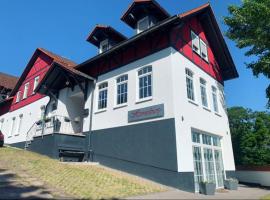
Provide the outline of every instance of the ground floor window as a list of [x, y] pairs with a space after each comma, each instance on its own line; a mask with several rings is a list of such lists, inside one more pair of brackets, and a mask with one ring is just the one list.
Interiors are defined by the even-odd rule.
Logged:
[[212, 135], [192, 130], [193, 153], [194, 171], [195, 191], [199, 193], [199, 183], [203, 181], [211, 182], [215, 183], [217, 188], [223, 187], [224, 172], [221, 147], [220, 143], [221, 137]]

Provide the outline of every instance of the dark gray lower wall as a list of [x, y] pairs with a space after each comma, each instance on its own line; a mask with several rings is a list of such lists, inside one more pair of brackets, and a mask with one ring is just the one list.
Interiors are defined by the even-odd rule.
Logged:
[[[84, 136], [80, 136], [63, 134], [56, 133], [54, 134], [47, 135], [36, 137], [35, 137], [28, 148], [28, 150], [41, 154], [46, 155], [50, 157], [55, 159], [59, 159], [59, 150], [64, 150], [69, 151], [67, 150], [74, 151], [79, 151], [84, 152], [85, 150], [85, 138]], [[12, 146], [20, 148], [24, 148], [25, 144], [25, 142], [21, 142], [19, 143], [15, 143], [10, 145]]]
[[194, 192], [194, 179], [193, 172], [180, 173], [176, 171], [178, 170], [177, 163], [176, 141], [175, 130], [175, 119], [166, 119], [157, 121], [113, 128], [93, 131], [90, 138], [93, 161], [99, 162], [104, 165], [138, 175], [166, 185], [192, 192]]
[[229, 178], [236, 178], [236, 176], [235, 171], [225, 171], [226, 172], [226, 176], [227, 180]]
[[19, 148], [23, 149], [25, 146], [25, 142], [17, 142], [19, 143], [7, 144], [13, 147]]

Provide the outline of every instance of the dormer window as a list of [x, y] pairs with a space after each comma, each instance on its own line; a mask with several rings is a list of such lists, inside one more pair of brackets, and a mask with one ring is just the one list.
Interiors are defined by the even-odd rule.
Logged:
[[140, 33], [144, 31], [149, 28], [149, 17], [148, 16], [143, 18], [137, 22], [137, 33]]
[[110, 46], [109, 44], [109, 40], [107, 39], [103, 41], [100, 43], [99, 53], [102, 53], [108, 50], [109, 50]]

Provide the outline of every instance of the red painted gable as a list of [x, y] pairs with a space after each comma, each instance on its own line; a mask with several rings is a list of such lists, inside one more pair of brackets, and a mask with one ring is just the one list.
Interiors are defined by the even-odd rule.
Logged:
[[[17, 92], [21, 91], [21, 99], [20, 101], [16, 103], [17, 93], [14, 96], [10, 110], [11, 112], [36, 101], [44, 97], [45, 96], [38, 93], [33, 93], [34, 82], [35, 78], [39, 76], [39, 83], [45, 75], [46, 73], [49, 69], [53, 61], [54, 60], [47, 55], [42, 52], [37, 56], [37, 57], [28, 73], [23, 81], [19, 87], [18, 91]], [[22, 99], [24, 91], [25, 83], [29, 83], [29, 87], [27, 97], [28, 98]]]

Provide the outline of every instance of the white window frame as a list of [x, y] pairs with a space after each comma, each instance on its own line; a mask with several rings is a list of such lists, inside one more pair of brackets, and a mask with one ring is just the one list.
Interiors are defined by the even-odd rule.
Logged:
[[219, 110], [218, 97], [218, 91], [216, 87], [214, 86], [212, 86], [212, 97], [213, 105], [213, 109], [215, 113], [219, 114]]
[[[193, 71], [188, 68], [185, 68], [186, 84], [186, 89], [187, 99], [192, 102], [196, 103], [196, 97], [195, 93], [196, 95], [194, 80], [194, 75]], [[189, 96], [189, 92], [191, 88], [189, 86], [188, 88], [189, 84], [188, 80], [191, 81], [192, 85], [192, 91], [191, 89], [192, 93], [193, 99], [190, 97]], [[189, 74], [190, 72], [191, 74], [191, 75]]]
[[28, 96], [29, 91], [29, 87], [30, 85], [28, 81], [24, 86], [23, 100], [24, 98], [25, 100]]
[[13, 133], [14, 134], [16, 119], [16, 117], [12, 117], [11, 120], [10, 128], [9, 132], [9, 136], [7, 137], [12, 137]]
[[16, 103], [20, 102], [21, 100], [21, 91], [18, 91], [16, 97]]
[[[108, 105], [108, 82], [103, 82], [99, 84], [98, 83], [98, 88], [97, 93], [98, 91], [97, 96], [97, 111], [105, 111], [107, 109]], [[104, 91], [106, 91], [106, 100], [105, 98], [101, 100], [100, 97], [100, 93]], [[102, 108], [99, 106], [100, 101], [104, 101], [105, 99], [106, 105], [106, 106]], [[100, 88], [101, 84], [102, 86], [103, 84], [107, 84], [107, 85], [106, 87]]]
[[[137, 91], [136, 89], [137, 93], [136, 98], [137, 98], [136, 103], [143, 102], [145, 101], [152, 100], [153, 96], [153, 69], [152, 65], [148, 65], [148, 66], [141, 67], [141, 68], [137, 70]], [[151, 88], [151, 95], [144, 97], [141, 98], [140, 95], [140, 79], [146, 77], [150, 75], [151, 77], [151, 84], [150, 82]], [[149, 72], [143, 73], [139, 75], [140, 71], [142, 71], [147, 68], [150, 67], [151, 69], [151, 71]], [[145, 86], [142, 88], [146, 88]], [[149, 87], [149, 83], [148, 86], [146, 87]]]
[[17, 124], [15, 125], [17, 125], [16, 129], [15, 136], [18, 136], [20, 134], [22, 123], [23, 118], [23, 114], [20, 114], [18, 120]]
[[[109, 50], [110, 46], [109, 44], [109, 40], [107, 39], [106, 39], [100, 42], [99, 54], [100, 53], [102, 53], [108, 50]], [[107, 49], [103, 50], [103, 46], [104, 46], [107, 45]]]
[[191, 34], [192, 46], [192, 50], [198, 54], [199, 55], [201, 55], [200, 44], [200, 39], [198, 35], [193, 31], [191, 29]]
[[32, 92], [34, 95], [35, 91], [35, 90], [39, 83], [40, 76], [37, 76], [36, 78], [35, 76], [33, 88], [33, 92]]
[[200, 40], [200, 53], [202, 54], [200, 54], [203, 59], [207, 62], [209, 62], [208, 55], [208, 48], [205, 42], [201, 39]]
[[[115, 107], [121, 107], [127, 105], [128, 101], [128, 74], [123, 74], [125, 75], [122, 75], [116, 78], [116, 88], [115, 95], [116, 93], [115, 98]], [[124, 85], [126, 84], [126, 92], [123, 93], [122, 94], [120, 90], [120, 95], [118, 92], [118, 87], [122, 87], [120, 86]], [[120, 96], [120, 100], [121, 99], [121, 95], [126, 95], [126, 102], [119, 103], [118, 100], [118, 96]], [[126, 80], [121, 80], [118, 82], [119, 79], [124, 78], [122, 77], [126, 77]]]
[[[137, 21], [137, 34], [138, 34], [146, 30], [150, 27], [149, 17], [147, 16]], [[140, 24], [143, 23], [144, 22], [148, 23], [147, 27], [145, 29], [141, 29], [141, 28]]]
[[[209, 104], [207, 90], [207, 83], [205, 79], [201, 78], [200, 79], [200, 87], [201, 99], [202, 105], [203, 107], [208, 109], [209, 108]], [[203, 97], [204, 99], [205, 97], [206, 105], [204, 105]], [[203, 94], [203, 89], [205, 93], [205, 94]], [[202, 95], [206, 95], [204, 96]]]

